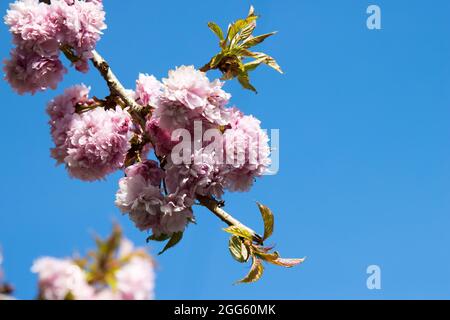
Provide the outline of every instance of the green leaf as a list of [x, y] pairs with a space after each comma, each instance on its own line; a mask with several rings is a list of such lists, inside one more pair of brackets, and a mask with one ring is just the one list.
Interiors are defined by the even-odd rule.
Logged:
[[264, 223], [264, 231], [263, 240], [267, 239], [272, 235], [274, 227], [274, 216], [271, 210], [267, 207], [259, 203], [257, 203], [258, 206], [262, 216]]
[[264, 55], [264, 54], [256, 52], [251, 52], [250, 50], [240, 47], [236, 49], [236, 51], [240, 56], [247, 57], [251, 57], [257, 59], [261, 58], [262, 56], [260, 55]]
[[230, 237], [229, 244], [229, 248], [230, 252], [234, 259], [241, 263], [248, 261], [249, 256], [249, 252], [247, 248], [243, 242], [240, 237], [233, 235], [234, 236]]
[[107, 244], [101, 239], [97, 237], [96, 236], [95, 240], [97, 248], [98, 253], [103, 255], [107, 253], [108, 248]]
[[[236, 25], [239, 21], [243, 21], [242, 20], [238, 20], [237, 22], [229, 24], [227, 31], [227, 35], [225, 39], [226, 42], [231, 42], [231, 41], [240, 30], [240, 27], [237, 25]], [[230, 45], [229, 47], [231, 47]]]
[[276, 60], [269, 56], [267, 56], [267, 58], [265, 62], [263, 63], [274, 69], [280, 73], [283, 74], [283, 72], [281, 68], [276, 61]]
[[241, 72], [238, 76], [237, 78], [239, 82], [244, 88], [252, 91], [256, 93], [257, 93], [257, 89], [250, 84], [249, 76], [247, 72]]
[[71, 301], [77, 300], [76, 299], [76, 298], [72, 292], [70, 291], [69, 291], [64, 298], [64, 300]]
[[251, 35], [257, 25], [254, 23], [259, 17], [255, 13], [254, 8], [255, 7], [251, 6], [250, 7], [248, 15], [245, 19], [240, 19], [233, 23], [229, 25], [226, 39], [224, 40], [229, 43], [229, 48], [233, 48], [237, 43], [246, 39]]
[[274, 249], [275, 246], [273, 245], [269, 245], [271, 246], [266, 247], [259, 245], [255, 245], [254, 247], [258, 252], [267, 253]]
[[74, 265], [75, 264], [82, 269], [83, 269], [87, 266], [89, 262], [87, 258], [74, 258], [73, 261]]
[[256, 251], [255, 254], [263, 260], [269, 262], [275, 261], [275, 260], [279, 259], [279, 253], [277, 252], [270, 253], [261, 251]]
[[174, 233], [162, 251], [157, 254], [160, 255], [169, 249], [173, 247], [178, 244], [181, 240], [183, 236], [183, 232], [178, 232]]
[[266, 39], [271, 36], [277, 33], [278, 32], [272, 32], [270, 33], [269, 33], [254, 37], [251, 37], [244, 41], [240, 46], [247, 49], [252, 47], [261, 43]]
[[256, 22], [253, 21], [243, 28], [242, 29], [239, 34], [238, 34], [233, 38], [230, 46], [234, 48], [235, 44], [245, 40], [249, 38], [252, 34], [256, 27]]
[[274, 69], [280, 73], [283, 74], [283, 72], [280, 67], [275, 60], [271, 57], [267, 55], [265, 55], [266, 60], [265, 58], [264, 64], [265, 64]]
[[154, 241], [162, 242], [167, 240], [171, 238], [171, 236], [169, 235], [163, 234], [157, 235], [159, 236], [152, 234], [154, 235], [149, 236], [146, 240], [147, 242]]
[[222, 30], [217, 24], [213, 22], [209, 22], [208, 25], [208, 26], [213, 32], [220, 40], [224, 40], [224, 35]]
[[261, 59], [254, 60], [245, 64], [244, 65], [245, 71], [248, 72], [255, 70], [255, 69], [263, 63], [265, 62], [265, 59], [263, 58], [259, 58]]
[[239, 32], [240, 32], [246, 27], [250, 24], [258, 19], [258, 16], [254, 15], [250, 16], [245, 19], [240, 19], [235, 22], [234, 23], [229, 25], [226, 40], [230, 42], [230, 43], [229, 47], [232, 48], [236, 43], [237, 37]]
[[[239, 48], [234, 50], [240, 55], [244, 57], [250, 57], [255, 59], [255, 61], [250, 62], [245, 65], [249, 65], [248, 69], [253, 70], [261, 63], [265, 64], [271, 67], [280, 73], [283, 74], [283, 72], [280, 67], [275, 60], [275, 59], [268, 55], [264, 53], [258, 52], [252, 52], [244, 48]], [[255, 68], [254, 64], [257, 64]]]
[[237, 226], [231, 226], [229, 227], [223, 229], [223, 230], [233, 235], [244, 238], [248, 240], [252, 241], [253, 237], [253, 236], [247, 229]]
[[253, 257], [253, 260], [251, 268], [249, 272], [246, 277], [237, 282], [238, 284], [241, 283], [250, 283], [255, 282], [260, 279], [264, 271], [264, 268], [260, 259]]
[[115, 273], [108, 273], [105, 277], [105, 282], [110, 286], [112, 290], [116, 290], [117, 288], [117, 280], [114, 274]]
[[289, 259], [279, 258], [275, 260], [267, 260], [267, 262], [280, 266], [287, 267], [285, 268], [290, 268], [300, 264], [304, 262], [305, 260], [305, 258], [299, 259]]

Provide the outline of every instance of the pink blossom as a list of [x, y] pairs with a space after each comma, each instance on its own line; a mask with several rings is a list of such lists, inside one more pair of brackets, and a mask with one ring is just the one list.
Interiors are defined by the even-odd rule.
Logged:
[[143, 178], [147, 181], [152, 185], [156, 186], [160, 186], [162, 179], [164, 176], [164, 171], [159, 168], [157, 162], [150, 160], [145, 161], [137, 164], [126, 168], [125, 172], [127, 177], [134, 177], [139, 176]]
[[49, 88], [56, 89], [58, 83], [62, 80], [63, 76], [67, 71], [57, 57], [44, 57], [26, 49], [18, 47], [11, 51], [11, 59], [4, 61], [5, 65], [3, 69], [5, 73], [5, 78], [10, 84], [13, 89], [20, 94], [23, 94], [29, 92], [33, 94], [39, 91], [43, 91]]
[[140, 230], [147, 230], [158, 224], [161, 213], [160, 208], [163, 202], [163, 196], [160, 189], [161, 179], [164, 173], [158, 166], [157, 162], [151, 161], [147, 161], [128, 167], [126, 171], [127, 176], [119, 180], [119, 190], [116, 195], [116, 204], [123, 213], [128, 213], [131, 219]]
[[267, 133], [262, 130], [260, 126], [260, 121], [252, 116], [244, 116], [238, 112], [234, 112], [234, 120], [230, 123], [231, 127], [224, 132], [225, 154], [225, 159], [228, 169], [225, 179], [224, 187], [232, 191], [248, 191], [254, 182], [255, 177], [261, 176], [271, 164], [270, 155], [269, 139]]
[[4, 70], [6, 74], [5, 78], [16, 91], [21, 94], [28, 92], [33, 94], [38, 91], [43, 91], [49, 88], [54, 89], [61, 80], [66, 70], [59, 59], [59, 48], [63, 45], [72, 48], [80, 60], [74, 64], [78, 71], [84, 72], [88, 71], [88, 59], [92, 57], [92, 52], [101, 36], [102, 30], [106, 29], [105, 14], [101, 1], [91, 1], [53, 0], [50, 5], [34, 0], [18, 0], [10, 5], [4, 20], [13, 36], [13, 40], [16, 46], [11, 52], [11, 58], [5, 61]]
[[57, 160], [58, 164], [63, 164], [67, 155], [67, 150], [66, 145], [67, 133], [71, 125], [76, 104], [81, 103], [89, 103], [88, 95], [90, 89], [84, 85], [78, 85], [66, 89], [63, 94], [56, 97], [47, 105], [47, 113], [50, 117], [49, 123], [51, 130], [51, 134], [56, 147], [51, 150], [52, 157]]
[[134, 165], [126, 169], [126, 177], [119, 180], [119, 189], [116, 195], [116, 205], [124, 214], [128, 214], [130, 218], [140, 230], [152, 230], [156, 234], [171, 234], [175, 232], [183, 231], [190, 219], [192, 219], [192, 201], [187, 201], [183, 196], [173, 195], [164, 196], [161, 186], [164, 173], [158, 166], [156, 162], [148, 160]]
[[67, 89], [63, 95], [57, 97], [48, 104], [47, 111], [50, 117], [50, 127], [55, 146], [52, 150], [52, 157], [56, 159], [58, 164], [65, 164], [71, 176], [86, 181], [91, 181], [103, 179], [107, 175], [122, 168], [128, 151], [130, 147], [130, 140], [132, 133], [132, 124], [130, 114], [119, 107], [113, 110], [106, 110], [100, 107], [80, 114], [75, 113], [75, 106], [79, 103], [88, 105], [94, 102], [88, 98], [89, 89], [82, 85]]
[[192, 152], [190, 163], [174, 164], [170, 158], [165, 168], [166, 172], [166, 180], [169, 191], [175, 193], [186, 194], [187, 199], [191, 199], [190, 202], [194, 201], [197, 195], [211, 196], [219, 198], [223, 195], [223, 186], [222, 188], [223, 179], [222, 165], [218, 160], [214, 152], [206, 152], [205, 148]]
[[[225, 107], [231, 96], [222, 89], [223, 83], [217, 80], [210, 82], [206, 75], [190, 66], [183, 66], [169, 72], [169, 77], [162, 80], [163, 88], [161, 94], [159, 86], [149, 84], [149, 88], [158, 88], [153, 96], [157, 97], [154, 111], [152, 116], [147, 122], [146, 131], [153, 138], [156, 154], [160, 156], [166, 155], [169, 160], [165, 165], [167, 187], [170, 195], [175, 196], [177, 203], [181, 199], [188, 200], [187, 203], [193, 202], [197, 195], [204, 195], [220, 198], [225, 189], [233, 191], [247, 191], [251, 186], [255, 178], [261, 176], [270, 164], [270, 151], [267, 134], [260, 128], [260, 121], [251, 116], [244, 116], [238, 109]], [[210, 143], [204, 141], [200, 144], [201, 150], [192, 150], [190, 163], [174, 164], [170, 161], [172, 150], [178, 142], [172, 140], [172, 134], [175, 129], [187, 129], [192, 139], [195, 135], [196, 126], [199, 122], [202, 128], [200, 135], [208, 129], [215, 129], [221, 132], [223, 146], [223, 150], [213, 150], [204, 148]], [[153, 77], [147, 78], [142, 77], [137, 82], [142, 84], [146, 79], [152, 84], [156, 81]], [[185, 209], [190, 206], [177, 204], [172, 207]], [[201, 161], [193, 161], [200, 156]]]
[[161, 83], [154, 76], [150, 76], [146, 74], [139, 74], [139, 78], [136, 82], [136, 100], [143, 105], [156, 106], [160, 97], [162, 88], [163, 87]]
[[146, 133], [153, 137], [155, 145], [154, 147], [157, 155], [160, 156], [169, 155], [173, 148], [177, 142], [173, 141], [169, 130], [163, 128], [159, 125], [159, 121], [152, 117], [146, 123]]
[[64, 260], [47, 257], [38, 259], [33, 265], [32, 271], [38, 274], [40, 294], [44, 300], [63, 300], [70, 296], [74, 297], [77, 300], [87, 300], [92, 298], [94, 292], [93, 288], [88, 285], [84, 271], [70, 260]]
[[180, 193], [169, 194], [164, 198], [164, 202], [161, 208], [162, 215], [161, 216], [158, 224], [152, 229], [154, 234], [157, 235], [163, 234], [170, 235], [177, 232], [183, 232], [188, 224], [190, 222], [194, 220], [193, 212], [192, 207], [194, 203], [194, 199], [188, 197], [188, 195], [180, 192]]
[[114, 110], [106, 110], [102, 108], [98, 108], [81, 114], [74, 114], [71, 123], [70, 128], [67, 133], [67, 138], [65, 143], [67, 151], [67, 156], [64, 160], [67, 168], [71, 176], [86, 181], [91, 181], [103, 179], [107, 175], [123, 167], [126, 155], [130, 147], [131, 130], [131, 118], [127, 111], [118, 107]]
[[104, 283], [104, 281], [88, 283], [87, 279], [89, 272], [93, 272], [90, 268], [82, 269], [72, 259], [60, 259], [45, 257], [36, 260], [32, 267], [32, 272], [38, 274], [38, 282], [40, 298], [47, 300], [63, 300], [67, 299], [82, 300], [149, 300], [154, 298], [154, 285], [155, 279], [154, 268], [154, 264], [152, 259], [143, 248], [135, 248], [132, 242], [125, 238], [123, 238], [117, 251], [113, 258], [119, 265], [119, 269], [111, 269], [107, 270], [108, 274], [115, 279], [116, 286], [114, 287]]
[[228, 103], [231, 98], [231, 94], [226, 92], [222, 88], [224, 84], [225, 83], [221, 81], [217, 79], [210, 83], [211, 88], [211, 92], [209, 93], [208, 100], [211, 104], [217, 107], [225, 107]]
[[182, 66], [173, 70], [169, 71], [169, 77], [163, 80], [164, 88], [159, 100], [153, 117], [158, 121], [161, 128], [171, 131], [175, 129], [182, 128], [190, 129], [194, 120], [198, 120], [215, 125], [226, 125], [228, 121], [228, 115], [227, 111], [224, 107], [230, 98], [229, 94], [222, 90], [223, 83], [219, 81], [210, 82], [204, 73], [195, 69], [193, 66]]
[[49, 7], [46, 3], [41, 3], [37, 0], [19, 0], [9, 5], [10, 9], [8, 10], [4, 20], [9, 27], [10, 32], [15, 35], [20, 37], [22, 40], [39, 42], [47, 40], [55, 36], [55, 29], [51, 28], [52, 27], [48, 22], [47, 17], [50, 12]]
[[104, 23], [105, 15], [101, 2], [97, 2], [73, 1], [73, 4], [68, 6], [65, 10], [65, 21], [64, 25], [67, 30], [64, 39], [64, 43], [75, 49], [75, 50], [81, 58], [87, 59], [91, 57], [91, 53], [102, 34], [102, 30], [106, 29], [106, 24]]
[[208, 97], [211, 92], [211, 85], [208, 79], [204, 73], [197, 70], [192, 66], [182, 66], [170, 71], [169, 72], [169, 77], [163, 80], [165, 91], [164, 97], [171, 101], [177, 101], [190, 109], [194, 109], [205, 106], [208, 102]]
[[154, 283], [155, 279], [153, 268], [153, 263], [149, 258], [144, 256], [134, 255], [129, 261], [128, 263], [118, 270], [116, 274], [117, 286], [117, 294], [120, 300], [150, 300], [154, 298]]

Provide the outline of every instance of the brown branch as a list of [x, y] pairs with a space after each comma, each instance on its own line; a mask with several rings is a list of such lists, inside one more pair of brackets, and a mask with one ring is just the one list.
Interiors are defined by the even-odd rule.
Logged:
[[10, 295], [14, 292], [14, 288], [11, 285], [7, 284], [0, 284], [0, 295]]
[[[92, 63], [99, 72], [105, 81], [110, 91], [110, 97], [118, 97], [124, 105], [130, 107], [135, 114], [140, 114], [144, 109], [144, 107], [137, 103], [134, 98], [130, 96], [125, 88], [113, 72], [111, 68], [104, 58], [94, 49], [92, 52], [93, 57], [91, 59]], [[80, 59], [73, 51], [73, 49], [63, 44], [60, 48], [63, 53], [67, 59], [73, 63], [77, 63]], [[149, 111], [151, 111], [149, 107]]]
[[243, 229], [247, 230], [253, 236], [253, 240], [258, 244], [263, 244], [263, 238], [259, 235], [253, 230], [245, 225], [235, 218], [229, 214], [221, 207], [221, 203], [218, 201], [208, 197], [198, 195], [197, 198], [201, 205], [207, 208], [215, 215], [229, 226], [236, 226]]
[[91, 60], [96, 68], [100, 73], [106, 82], [110, 90], [111, 94], [114, 94], [120, 97], [124, 102], [129, 107], [134, 111], [139, 113], [143, 110], [143, 106], [139, 104], [131, 97], [130, 97], [125, 88], [121, 83], [116, 76], [112, 71], [109, 65], [106, 61], [97, 51], [93, 50], [92, 52], [93, 56]]

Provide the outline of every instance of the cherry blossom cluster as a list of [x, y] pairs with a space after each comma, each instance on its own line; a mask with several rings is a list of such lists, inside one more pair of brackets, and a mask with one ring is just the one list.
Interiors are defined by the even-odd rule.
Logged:
[[66, 47], [71, 48], [78, 58], [74, 64], [77, 70], [84, 72], [88, 71], [88, 59], [91, 58], [92, 52], [104, 29], [106, 29], [105, 14], [101, 0], [54, 0], [49, 4], [35, 0], [18, 0], [11, 4], [4, 20], [13, 36], [15, 47], [11, 52], [11, 58], [5, 61], [4, 71], [6, 75], [6, 79], [18, 94], [33, 93], [51, 88], [55, 89], [67, 71], [59, 57], [60, 49]]
[[238, 109], [227, 107], [231, 96], [222, 89], [223, 83], [217, 80], [211, 82], [204, 73], [191, 66], [183, 66], [169, 72], [168, 78], [158, 81], [153, 76], [141, 75], [137, 81], [136, 96], [137, 101], [143, 104], [152, 106], [155, 110], [147, 120], [146, 130], [148, 135], [153, 138], [155, 153], [158, 159], [164, 159], [159, 167], [155, 161], [145, 161], [134, 165], [126, 170], [126, 176], [120, 180], [116, 203], [123, 213], [128, 213], [139, 229], [144, 230], [152, 229], [153, 233], [168, 235], [183, 231], [188, 222], [193, 220], [192, 207], [198, 195], [220, 199], [225, 190], [236, 191], [248, 191], [252, 185], [255, 178], [262, 175], [270, 164], [270, 151], [267, 134], [261, 129], [259, 121], [253, 117], [243, 115]]
[[[211, 82], [204, 73], [191, 66], [183, 66], [169, 72], [168, 78], [158, 81], [155, 77], [141, 74], [136, 82], [136, 89], [133, 94], [137, 102], [154, 110], [147, 116], [145, 128], [141, 133], [129, 112], [129, 108], [97, 106], [97, 101], [89, 97], [89, 88], [83, 85], [73, 86], [52, 100], [47, 106], [50, 122], [51, 132], [55, 145], [50, 154], [60, 164], [65, 164], [70, 176], [86, 181], [99, 180], [120, 169], [125, 170], [125, 177], [120, 180], [115, 203], [123, 213], [127, 213], [140, 230], [150, 230], [157, 235], [170, 235], [184, 230], [186, 225], [194, 219], [192, 207], [198, 195], [220, 199], [225, 191], [249, 191], [255, 178], [262, 175], [270, 164], [270, 151], [267, 134], [261, 129], [259, 121], [252, 116], [247, 116], [234, 107], [227, 107], [231, 95], [222, 89], [223, 83], [217, 80]], [[125, 162], [132, 145], [131, 141], [137, 134], [142, 141], [147, 136], [150, 142], [143, 147], [142, 158], [125, 169]], [[159, 162], [145, 158], [151, 148], [154, 152], [156, 160], [164, 160]], [[81, 105], [84, 109], [77, 111]]]
[[65, 164], [69, 173], [73, 177], [86, 181], [91, 181], [103, 179], [107, 175], [122, 168], [128, 151], [130, 147], [130, 140], [132, 133], [132, 124], [131, 117], [127, 111], [119, 107], [112, 109], [96, 108], [80, 113], [76, 113], [76, 106], [80, 104], [88, 106], [96, 102], [88, 97], [90, 89], [83, 85], [78, 85], [65, 90], [64, 94], [58, 96], [47, 105], [47, 112], [50, 117], [51, 132], [55, 145], [51, 152], [52, 157], [57, 160], [58, 164]]
[[107, 270], [108, 276], [103, 279], [94, 274], [92, 270], [88, 270], [83, 266], [84, 262], [74, 259], [60, 259], [49, 257], [44, 257], [36, 260], [31, 270], [38, 275], [39, 298], [45, 300], [149, 300], [154, 298], [154, 266], [153, 262], [144, 249], [134, 248], [132, 243], [126, 239], [122, 239], [115, 259], [116, 263]]
[[[259, 121], [251, 116], [245, 116], [238, 109], [226, 107], [231, 96], [222, 89], [223, 83], [217, 80], [212, 82], [201, 72], [190, 66], [183, 66], [169, 72], [169, 77], [160, 82], [152, 76], [142, 75], [138, 78], [135, 94], [136, 101], [153, 108], [153, 112], [147, 119], [143, 136], [148, 136], [150, 141], [145, 150], [153, 148], [158, 162], [144, 158], [125, 169], [124, 163], [131, 146], [130, 140], [139, 132], [126, 108], [109, 109], [100, 107], [88, 108], [97, 102], [89, 98], [89, 90], [84, 84], [70, 88], [50, 102], [47, 108], [50, 119], [51, 132], [55, 145], [51, 154], [59, 164], [65, 164], [71, 176], [87, 181], [98, 180], [115, 171], [124, 168], [126, 176], [120, 180], [115, 203], [123, 213], [128, 213], [140, 230], [152, 230], [154, 234], [168, 235], [183, 231], [188, 222], [193, 221], [192, 207], [197, 195], [221, 198], [225, 190], [236, 191], [248, 191], [256, 177], [261, 176], [270, 164], [270, 151], [267, 134], [261, 129]], [[81, 113], [77, 113], [77, 106], [89, 107]], [[176, 160], [181, 154], [181, 162]], [[212, 137], [204, 137], [209, 133]]]

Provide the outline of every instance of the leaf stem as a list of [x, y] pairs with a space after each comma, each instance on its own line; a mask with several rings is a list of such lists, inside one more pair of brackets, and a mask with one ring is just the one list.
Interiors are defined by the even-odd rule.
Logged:
[[215, 215], [229, 226], [236, 226], [240, 228], [244, 229], [251, 233], [254, 241], [259, 244], [263, 244], [263, 238], [253, 230], [245, 225], [228, 213], [221, 207], [220, 202], [216, 200], [209, 197], [197, 195], [197, 199], [200, 203], [200, 204], [208, 209]]

